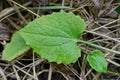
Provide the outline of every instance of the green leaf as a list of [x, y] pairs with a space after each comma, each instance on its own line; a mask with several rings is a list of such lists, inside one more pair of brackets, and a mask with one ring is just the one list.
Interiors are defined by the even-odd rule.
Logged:
[[2, 59], [5, 60], [11, 61], [12, 60], [19, 56], [25, 52], [30, 49], [30, 47], [26, 45], [24, 40], [23, 39], [19, 34], [17, 31], [12, 37], [11, 42], [6, 45], [4, 50], [3, 51]]
[[115, 10], [116, 12], [120, 14], [120, 6], [118, 6]]
[[89, 63], [92, 68], [99, 72], [107, 72], [107, 63], [104, 56], [102, 52], [98, 50], [94, 50], [91, 54], [87, 56], [87, 59]]
[[86, 27], [83, 18], [82, 20], [79, 16], [75, 16], [72, 12], [68, 13], [62, 11], [62, 12], [53, 13], [53, 14], [45, 16], [43, 16], [40, 18], [36, 19], [28, 24], [26, 27], [21, 30], [20, 29], [20, 34], [24, 39], [25, 40], [27, 45], [29, 45], [33, 48], [34, 52], [35, 52], [41, 56], [41, 57], [46, 59], [50, 62], [64, 63], [69, 64], [69, 63], [73, 63], [80, 57], [81, 53], [81, 52], [78, 46], [77, 47], [77, 42], [81, 33], [85, 30]]

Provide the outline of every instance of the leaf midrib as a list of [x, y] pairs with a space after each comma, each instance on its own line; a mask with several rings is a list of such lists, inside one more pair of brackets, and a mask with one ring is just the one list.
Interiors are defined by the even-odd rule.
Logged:
[[36, 35], [40, 36], [49, 37], [56, 38], [67, 39], [67, 41], [63, 43], [55, 45], [43, 45], [46, 46], [58, 46], [66, 43], [66, 44], [71, 41], [74, 42], [76, 42], [77, 44], [78, 40], [77, 39], [69, 38], [56, 36], [50, 36], [44, 35], [33, 33], [25, 32], [21, 31], [21, 32], [26, 34], [27, 33], [29, 35]]

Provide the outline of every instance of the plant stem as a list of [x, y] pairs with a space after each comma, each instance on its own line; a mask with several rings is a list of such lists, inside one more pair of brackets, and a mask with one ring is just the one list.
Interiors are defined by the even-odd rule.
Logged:
[[71, 7], [67, 6], [44, 6], [42, 7], [31, 7], [33, 8], [29, 7], [27, 8], [29, 9], [73, 9]]
[[120, 54], [120, 52], [118, 51], [113, 50], [108, 48], [97, 45], [87, 41], [82, 40], [78, 40], [78, 42], [80, 42], [94, 47], [104, 50], [108, 51], [113, 53]]

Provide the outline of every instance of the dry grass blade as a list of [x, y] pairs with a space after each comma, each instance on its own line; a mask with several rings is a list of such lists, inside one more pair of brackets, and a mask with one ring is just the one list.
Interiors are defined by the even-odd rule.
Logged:
[[13, 69], [16, 76], [16, 78], [17, 80], [21, 80], [19, 75], [18, 74], [17, 70], [15, 68], [13, 63], [12, 65]]
[[[0, 19], [5, 16], [9, 14], [15, 10], [13, 7], [8, 7], [10, 8], [7, 8], [1, 11], [0, 14]], [[25, 6], [32, 4], [31, 3], [31, 1], [28, 2], [22, 5]]]
[[41, 17], [39, 15], [30, 10], [23, 6], [12, 0], [10, 0], [11, 2], [17, 5], [31, 13], [37, 17]]
[[50, 64], [48, 77], [48, 80], [52, 80], [52, 64]]
[[7, 79], [5, 75], [4, 72], [0, 66], [0, 74], [4, 80], [8, 80]]
[[35, 63], [35, 55], [33, 51], [33, 75], [35, 80], [38, 80], [38, 77], [36, 75]]
[[120, 67], [120, 64], [115, 62], [110, 59], [107, 59], [108, 62], [113, 64], [117, 66], [118, 67]]

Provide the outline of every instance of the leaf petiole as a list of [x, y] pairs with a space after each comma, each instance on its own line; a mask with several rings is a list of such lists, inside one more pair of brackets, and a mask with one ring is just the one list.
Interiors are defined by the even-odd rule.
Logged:
[[113, 53], [120, 54], [120, 52], [118, 51], [113, 50], [108, 48], [97, 45], [87, 41], [82, 40], [78, 40], [78, 42], [86, 44], [100, 49], [108, 51]]

